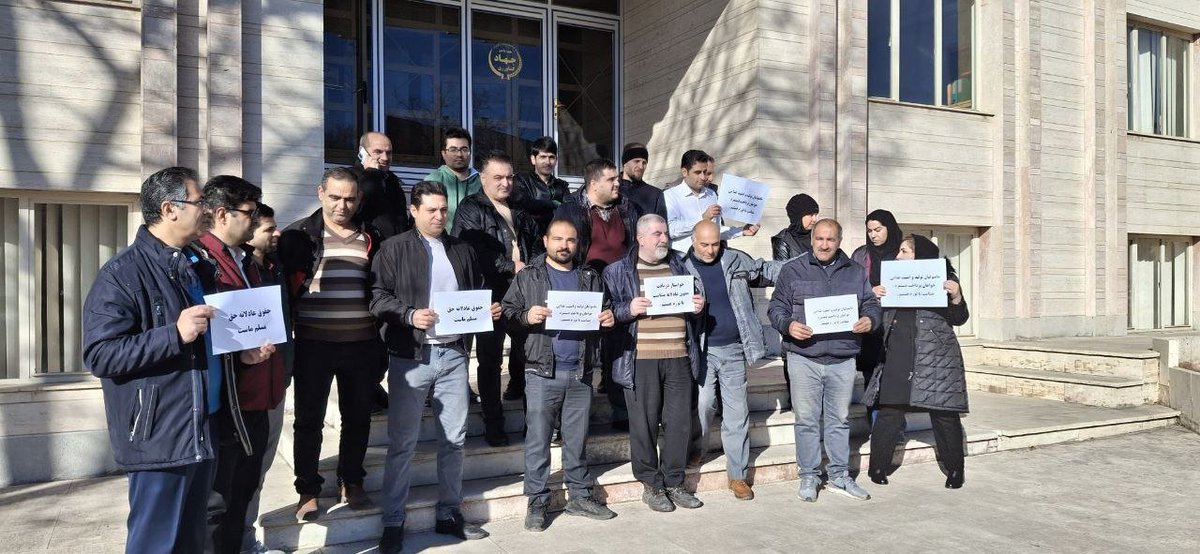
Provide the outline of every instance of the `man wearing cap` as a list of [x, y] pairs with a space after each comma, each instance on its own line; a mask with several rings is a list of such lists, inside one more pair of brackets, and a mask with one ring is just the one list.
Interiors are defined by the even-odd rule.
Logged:
[[663, 190], [647, 183], [643, 179], [648, 161], [648, 151], [644, 143], [632, 142], [625, 145], [621, 158], [622, 168], [622, 178], [620, 182], [620, 196], [627, 198], [640, 208], [641, 213], [645, 214], [654, 213], [666, 219], [667, 213]]

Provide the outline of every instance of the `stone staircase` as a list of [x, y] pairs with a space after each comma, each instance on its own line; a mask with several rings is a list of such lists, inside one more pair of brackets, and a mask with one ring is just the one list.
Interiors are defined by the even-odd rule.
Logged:
[[1158, 382], [1159, 366], [1158, 353], [1152, 350], [1094, 341], [1087, 343], [1080, 341], [1041, 341], [993, 343], [981, 342], [964, 344], [963, 351], [967, 367], [967, 382], [968, 390], [1061, 401], [1106, 407], [1138, 406], [1158, 402]]

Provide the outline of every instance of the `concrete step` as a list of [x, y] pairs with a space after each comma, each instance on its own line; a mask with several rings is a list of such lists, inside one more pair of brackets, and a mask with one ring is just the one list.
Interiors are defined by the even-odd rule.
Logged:
[[[1107, 410], [1100, 408], [1077, 408], [1099, 412], [1094, 418], [1064, 418], [1064, 423], [1043, 423], [1018, 429], [972, 428], [970, 416], [964, 420], [967, 430], [967, 456], [1113, 435], [1172, 425], [1178, 421], [1178, 412], [1157, 406], [1142, 406], [1123, 410]], [[264, 543], [273, 548], [310, 552], [319, 547], [360, 543], [369, 546], [382, 533], [380, 516], [383, 497], [377, 492], [371, 492], [375, 507], [355, 512], [342, 505], [332, 505], [326, 500], [327, 511], [315, 522], [296, 522], [291, 505], [265, 515], [262, 520]], [[464, 481], [462, 510], [469, 521], [485, 522], [524, 516], [527, 504], [519, 474]], [[634, 479], [629, 463], [592, 464], [592, 471], [597, 483], [595, 495], [619, 512], [621, 503], [640, 499], [643, 486]], [[757, 485], [796, 478], [794, 445], [771, 444], [752, 448], [749, 480]], [[409, 500], [406, 532], [416, 532], [432, 528], [437, 493], [435, 484], [413, 487]], [[726, 486], [725, 459], [718, 457], [688, 471], [686, 486], [695, 491], [717, 490]], [[932, 435], [929, 431], [908, 432], [908, 439], [895, 453], [896, 460], [908, 464], [935, 460]], [[869, 443], [859, 438], [852, 440], [851, 467], [857, 468], [869, 453]], [[560, 472], [551, 475], [551, 489], [555, 492], [551, 509], [560, 509], [566, 500]], [[863, 485], [871, 492], [881, 492], [863, 477]], [[998, 404], [1007, 405], [1015, 402], [1036, 403], [1041, 401], [1015, 399]]]
[[1019, 341], [998, 343], [978, 342], [962, 349], [968, 365], [996, 366], [1023, 369], [1053, 371], [1078, 374], [1120, 377], [1150, 381], [1156, 380], [1159, 368], [1157, 351], [1114, 344], [1107, 347], [1100, 345], [1083, 347], [1076, 343], [1064, 340], [1046, 340], [1042, 341]]
[[1127, 407], [1152, 403], [1157, 393], [1155, 384], [1145, 384], [1141, 378], [1125, 377], [987, 365], [975, 365], [966, 368], [968, 390], [1027, 397], [1057, 400], [1104, 407]]

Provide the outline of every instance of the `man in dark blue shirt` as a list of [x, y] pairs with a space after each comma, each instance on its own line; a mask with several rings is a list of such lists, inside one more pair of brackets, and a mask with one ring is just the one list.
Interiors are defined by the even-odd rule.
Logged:
[[[545, 530], [551, 490], [547, 486], [550, 470], [551, 434], [561, 415], [563, 473], [569, 492], [565, 513], [597, 519], [611, 519], [616, 514], [592, 498], [593, 479], [588, 468], [585, 448], [590, 416], [592, 393], [592, 371], [601, 365], [599, 346], [600, 330], [574, 331], [547, 329], [547, 320], [553, 312], [547, 307], [549, 291], [604, 292], [601, 277], [593, 268], [574, 264], [578, 238], [577, 228], [570, 219], [554, 219], [545, 230], [544, 242], [547, 253], [534, 259], [516, 275], [502, 303], [503, 317], [510, 326], [529, 330], [525, 346], [527, 378], [525, 382], [526, 420], [524, 493], [530, 500], [524, 528], [531, 531]], [[616, 322], [606, 297], [595, 323], [599, 328], [611, 328]]]
[[754, 494], [745, 479], [749, 458], [749, 418], [746, 371], [748, 366], [766, 355], [762, 325], [754, 310], [750, 288], [771, 286], [784, 262], [754, 260], [744, 252], [725, 247], [721, 240], [719, 227], [712, 220], [703, 220], [693, 228], [692, 247], [684, 260], [688, 270], [702, 282], [707, 308], [703, 316], [703, 331], [706, 335], [704, 363], [697, 379], [700, 428], [693, 438], [692, 459], [695, 464], [701, 462], [706, 452], [706, 438], [716, 413], [718, 388], [723, 409], [721, 439], [726, 458], [729, 488], [738, 500], [751, 500]]

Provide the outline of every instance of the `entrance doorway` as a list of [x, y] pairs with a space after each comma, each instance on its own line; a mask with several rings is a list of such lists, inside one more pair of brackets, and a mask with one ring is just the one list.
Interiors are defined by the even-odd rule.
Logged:
[[513, 157], [517, 171], [529, 170], [528, 145], [539, 137], [549, 135], [559, 143], [559, 175], [577, 183], [587, 162], [598, 157], [616, 158], [621, 134], [619, 80], [619, 1], [506, 2], [418, 0], [334, 0], [325, 2], [325, 160], [330, 165], [352, 164], [357, 147], [354, 140], [366, 130], [379, 130], [392, 138], [394, 170], [407, 180], [419, 179], [441, 164], [439, 139], [447, 128], [462, 126], [472, 133], [476, 157], [497, 148]]

